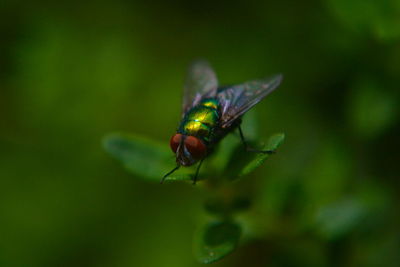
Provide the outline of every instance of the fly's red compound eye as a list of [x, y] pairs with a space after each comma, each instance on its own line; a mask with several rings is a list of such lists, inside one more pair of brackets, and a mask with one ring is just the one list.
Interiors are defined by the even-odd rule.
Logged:
[[186, 148], [190, 153], [192, 157], [196, 159], [200, 159], [206, 156], [207, 149], [205, 145], [200, 139], [193, 136], [187, 136], [185, 139], [184, 143]]
[[178, 133], [174, 135], [173, 135], [170, 140], [170, 146], [173, 152], [176, 153], [177, 150], [180, 143], [182, 139], [182, 134], [178, 134]]

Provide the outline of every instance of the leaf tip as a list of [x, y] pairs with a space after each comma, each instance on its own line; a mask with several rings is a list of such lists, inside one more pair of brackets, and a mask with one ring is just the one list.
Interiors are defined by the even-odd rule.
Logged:
[[226, 221], [221, 221], [217, 222], [213, 222], [208, 224], [199, 232], [197, 237], [195, 241], [195, 251], [198, 261], [202, 263], [207, 264], [215, 262], [223, 258], [235, 250], [239, 242], [242, 230], [240, 226], [234, 222]]

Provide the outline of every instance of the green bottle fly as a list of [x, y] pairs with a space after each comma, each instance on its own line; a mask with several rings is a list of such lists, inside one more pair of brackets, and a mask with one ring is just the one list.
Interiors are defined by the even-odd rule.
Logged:
[[264, 153], [269, 153], [272, 151], [261, 151], [248, 148], [243, 136], [240, 126], [242, 115], [275, 89], [277, 88], [281, 81], [282, 76], [278, 75], [271, 78], [247, 82], [239, 85], [223, 87], [219, 88], [217, 79], [215, 73], [207, 62], [201, 61], [194, 63], [189, 70], [184, 91], [182, 120], [178, 128], [177, 133], [173, 135], [170, 141], [170, 145], [172, 150], [176, 155], [177, 166], [163, 177], [162, 181], [181, 166], [190, 166], [200, 161], [193, 179], [195, 184], [202, 161], [213, 151], [214, 146], [226, 135], [238, 127], [242, 142], [248, 150]]

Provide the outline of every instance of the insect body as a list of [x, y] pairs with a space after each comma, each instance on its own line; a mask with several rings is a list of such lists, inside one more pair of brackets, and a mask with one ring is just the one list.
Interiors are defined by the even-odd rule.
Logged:
[[218, 88], [218, 82], [214, 72], [207, 62], [199, 61], [193, 64], [189, 70], [184, 91], [182, 119], [176, 134], [173, 135], [170, 141], [170, 145], [172, 150], [176, 155], [177, 166], [163, 177], [162, 182], [169, 175], [175, 171], [181, 166], [190, 166], [200, 161], [193, 179], [194, 184], [196, 181], [200, 167], [203, 161], [213, 150], [215, 146], [222, 138], [235, 129], [238, 128], [243, 143], [247, 150], [264, 153], [274, 153], [271, 151], [261, 151], [249, 148], [246, 143], [240, 127], [241, 119], [242, 115], [261, 100], [272, 91], [277, 88], [281, 81], [282, 76], [278, 75], [268, 79], [252, 81], [237, 85]]
[[219, 104], [217, 99], [203, 99], [197, 106], [190, 109], [184, 117], [179, 128], [178, 132], [190, 136], [196, 136], [204, 140], [203, 141], [208, 143], [213, 140], [214, 136], [214, 131], [217, 126], [218, 128], [219, 117], [220, 119]]

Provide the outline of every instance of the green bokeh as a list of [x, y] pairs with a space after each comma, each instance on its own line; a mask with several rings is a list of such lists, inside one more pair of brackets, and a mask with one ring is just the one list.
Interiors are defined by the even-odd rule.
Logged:
[[192, 254], [192, 235], [204, 220], [203, 203], [206, 197], [199, 186], [194, 187], [184, 182], [150, 183], [129, 174], [102, 150], [102, 138], [112, 132], [126, 132], [166, 143], [178, 125], [181, 94], [185, 70], [190, 60], [206, 57], [215, 68], [222, 84], [233, 84], [278, 73], [285, 74], [280, 88], [254, 109], [259, 135], [264, 142], [272, 133], [285, 132], [285, 145], [249, 178], [236, 182], [246, 196], [251, 196], [251, 209], [240, 215], [244, 237], [238, 250], [214, 265], [219, 266], [397, 266], [400, 259], [399, 173], [400, 33], [400, 1], [258, 1], [242, 2], [186, 1], [105, 1], [80, 3], [67, 1], [2, 1], [0, 8], [0, 266], [199, 266]]

